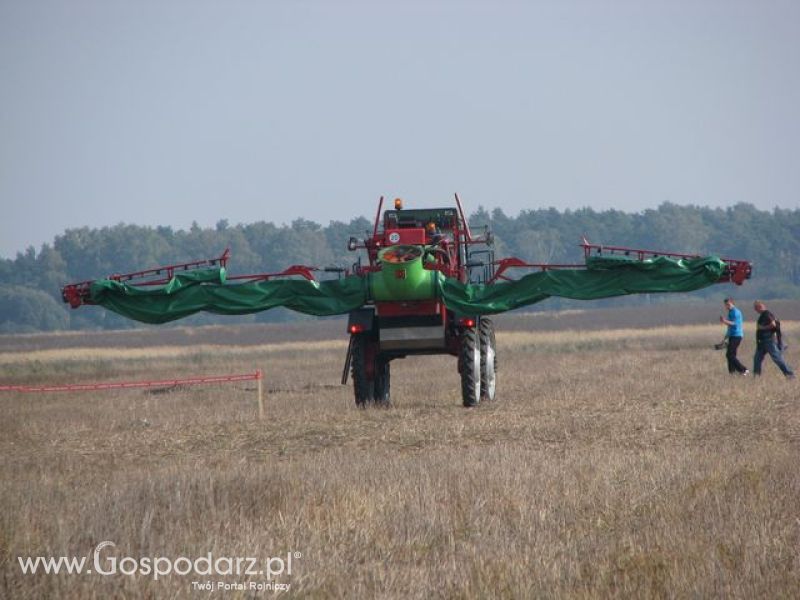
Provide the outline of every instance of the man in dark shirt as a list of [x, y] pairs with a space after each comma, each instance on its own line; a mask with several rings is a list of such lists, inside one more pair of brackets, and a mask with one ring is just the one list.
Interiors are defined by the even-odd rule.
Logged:
[[760, 375], [762, 363], [766, 354], [769, 354], [773, 361], [786, 377], [790, 379], [794, 379], [795, 375], [793, 371], [785, 362], [782, 355], [781, 350], [776, 341], [775, 337], [779, 327], [775, 316], [767, 309], [765, 304], [758, 299], [754, 304], [755, 311], [759, 313], [759, 317], [757, 321], [756, 338], [756, 349], [754, 357], [754, 366], [753, 371], [754, 375]]

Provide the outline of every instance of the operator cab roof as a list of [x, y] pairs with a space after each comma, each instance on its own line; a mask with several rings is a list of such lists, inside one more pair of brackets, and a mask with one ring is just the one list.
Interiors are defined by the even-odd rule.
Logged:
[[424, 228], [431, 222], [436, 224], [437, 229], [442, 230], [452, 230], [458, 222], [458, 213], [456, 208], [437, 208], [433, 209], [418, 209], [386, 210], [384, 213], [384, 229], [387, 230], [391, 229]]

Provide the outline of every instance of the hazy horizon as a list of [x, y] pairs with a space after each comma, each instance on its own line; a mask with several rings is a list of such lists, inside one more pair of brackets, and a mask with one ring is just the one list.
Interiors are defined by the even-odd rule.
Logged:
[[263, 220], [287, 224], [299, 217], [322, 223], [362, 216], [372, 220], [378, 197], [403, 197], [409, 207], [449, 204], [457, 191], [470, 213], [481, 206], [515, 216], [522, 210], [542, 208], [642, 211], [664, 203], [716, 207], [748, 203], [762, 210], [800, 207], [800, 35], [800, 4], [791, 2], [514, 2], [254, 2], [166, 1], [155, 3], [82, 1], [74, 2], [0, 0], [0, 258], [49, 242], [67, 228], [115, 226], [119, 222], [186, 229], [195, 221], [206, 228], [225, 218], [233, 225]]

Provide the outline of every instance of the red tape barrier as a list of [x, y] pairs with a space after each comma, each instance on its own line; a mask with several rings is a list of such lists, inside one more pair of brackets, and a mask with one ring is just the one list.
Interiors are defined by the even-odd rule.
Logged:
[[254, 380], [259, 381], [264, 378], [260, 369], [252, 373], [235, 375], [200, 377], [154, 381], [118, 382], [83, 384], [74, 384], [51, 386], [9, 385], [0, 385], [0, 392], [4, 391], [34, 393], [69, 391], [90, 391], [116, 389], [126, 389], [188, 385], [196, 385]]

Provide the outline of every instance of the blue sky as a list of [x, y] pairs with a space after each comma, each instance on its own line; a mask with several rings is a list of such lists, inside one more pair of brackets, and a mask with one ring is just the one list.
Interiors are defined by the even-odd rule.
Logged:
[[0, 1], [0, 256], [11, 257], [28, 246], [39, 246], [67, 228], [130, 223], [179, 227], [264, 220], [289, 223], [298, 216], [324, 223], [373, 213], [377, 196], [404, 197], [407, 206], [448, 204], [457, 191], [469, 209], [501, 207], [507, 214], [538, 207], [644, 210], [665, 202], [719, 206], [748, 202], [764, 209], [800, 208], [800, 3], [786, 1], [426, 2], [218, 1]]

